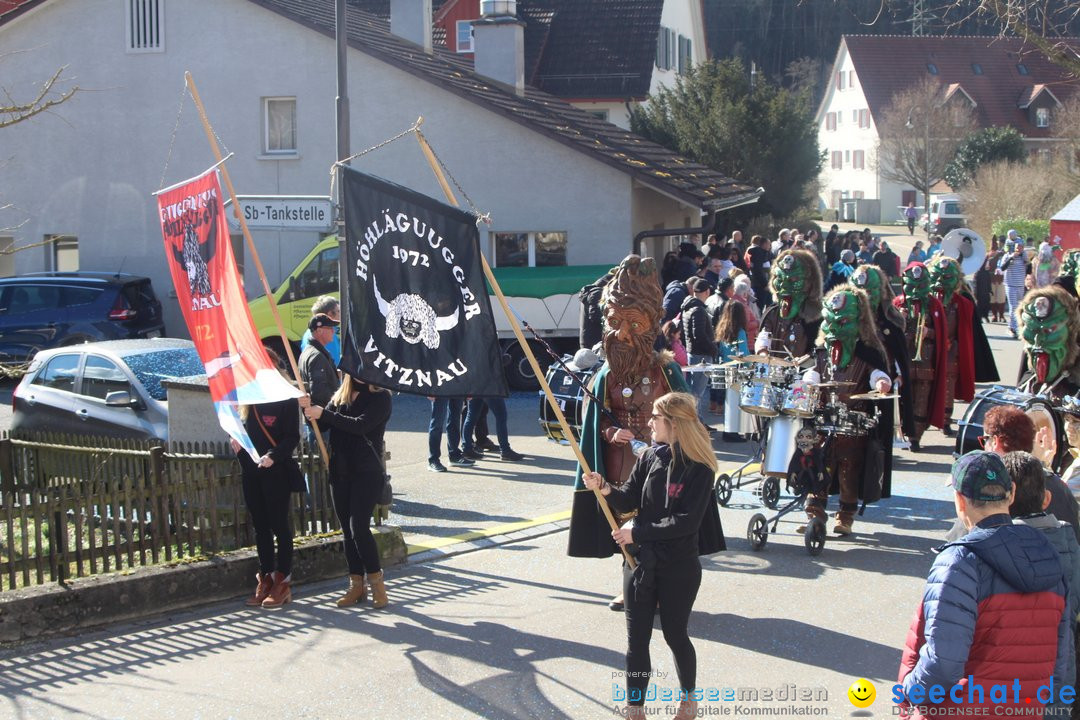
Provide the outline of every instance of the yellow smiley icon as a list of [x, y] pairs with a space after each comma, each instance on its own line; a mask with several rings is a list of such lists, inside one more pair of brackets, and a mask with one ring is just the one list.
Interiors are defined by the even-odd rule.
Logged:
[[876, 697], [876, 690], [873, 684], [864, 678], [860, 678], [853, 683], [848, 689], [847, 694], [849, 700], [853, 706], [860, 708], [865, 708], [870, 706], [874, 701]]

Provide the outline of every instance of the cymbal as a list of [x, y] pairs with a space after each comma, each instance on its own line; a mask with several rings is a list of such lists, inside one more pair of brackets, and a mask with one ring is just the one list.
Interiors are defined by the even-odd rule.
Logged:
[[898, 398], [899, 394], [882, 394], [875, 390], [865, 393], [853, 395], [849, 396], [849, 399], [854, 400], [879, 401], [890, 400]]
[[726, 366], [745, 364], [761, 364], [786, 367], [795, 367], [797, 364], [785, 358], [761, 354], [752, 354], [754, 355], [740, 356], [736, 357], [724, 364]]
[[827, 389], [841, 389], [851, 387], [855, 385], [855, 383], [850, 381], [831, 381], [827, 382], [816, 383], [816, 387]]

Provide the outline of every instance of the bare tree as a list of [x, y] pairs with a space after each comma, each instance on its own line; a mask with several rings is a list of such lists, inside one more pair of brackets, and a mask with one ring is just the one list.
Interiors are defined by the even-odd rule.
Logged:
[[878, 122], [879, 140], [876, 156], [877, 170], [880, 176], [888, 180], [909, 185], [922, 191], [928, 208], [930, 188], [942, 179], [960, 144], [976, 127], [973, 109], [968, 99], [961, 91], [946, 98], [945, 87], [932, 78], [927, 78], [895, 94]]
[[38, 90], [35, 96], [19, 100], [13, 97], [11, 93], [7, 88], [0, 86], [0, 129], [23, 121], [53, 108], [70, 99], [79, 90], [78, 86], [73, 86], [64, 91], [58, 86], [65, 81], [63, 74], [68, 66], [61, 66], [54, 73]]
[[1080, 4], [1072, 0], [934, 0], [925, 3], [947, 31], [974, 26], [988, 26], [1003, 37], [1015, 36], [1021, 38], [1029, 45], [1066, 70], [1075, 78], [1080, 78], [1080, 55], [1074, 41], [1070, 43], [1065, 38], [1075, 37], [1077, 25], [1080, 21]]

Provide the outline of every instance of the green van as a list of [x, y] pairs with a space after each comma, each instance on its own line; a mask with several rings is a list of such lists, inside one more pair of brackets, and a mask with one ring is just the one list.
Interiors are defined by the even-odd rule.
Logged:
[[[512, 310], [529, 323], [538, 336], [548, 342], [557, 354], [572, 353], [578, 348], [580, 306], [578, 291], [610, 270], [611, 265], [586, 265], [581, 266], [525, 267], [494, 268], [493, 273]], [[289, 341], [297, 345], [306, 330], [312, 303], [321, 295], [338, 296], [339, 247], [336, 237], [330, 236], [319, 242], [273, 292]], [[539, 386], [523, 351], [518, 344], [505, 315], [495, 297], [490, 297], [501, 347], [507, 358], [507, 377], [511, 386], [520, 390], [536, 390]], [[277, 329], [266, 296], [260, 296], [252, 300], [249, 305], [256, 329], [267, 345], [280, 349]], [[546, 368], [552, 360], [541, 344], [530, 338], [530, 344], [541, 366]], [[532, 337], [523, 329], [527, 338]]]

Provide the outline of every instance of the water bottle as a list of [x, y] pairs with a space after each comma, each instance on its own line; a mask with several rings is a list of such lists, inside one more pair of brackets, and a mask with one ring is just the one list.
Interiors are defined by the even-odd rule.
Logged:
[[635, 439], [629, 441], [632, 452], [635, 457], [641, 457], [650, 446], [648, 443]]

